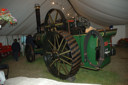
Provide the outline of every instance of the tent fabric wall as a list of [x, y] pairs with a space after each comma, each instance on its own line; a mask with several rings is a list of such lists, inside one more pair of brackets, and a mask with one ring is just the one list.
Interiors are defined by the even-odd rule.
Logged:
[[126, 32], [125, 30], [126, 38], [128, 38], [128, 23], [126, 26]]
[[2, 43], [2, 45], [7, 45], [7, 40], [6, 36], [0, 36], [0, 43]]
[[128, 10], [127, 12], [128, 6], [128, 0], [69, 0], [72, 4], [76, 11], [81, 15], [96, 23], [100, 25], [106, 26], [113, 25], [121, 25], [128, 24]]
[[62, 7], [66, 8], [63, 11], [63, 12], [67, 18], [67, 13], [70, 13], [70, 16], [74, 16], [75, 12], [74, 11], [70, 5], [67, 0], [54, 0], [55, 4], [53, 5], [51, 4], [52, 0], [1, 0], [0, 3], [0, 8], [6, 8], [11, 12], [12, 16], [13, 16], [17, 19], [18, 23], [14, 26], [9, 26], [8, 24], [3, 27], [1, 31], [0, 29], [0, 36], [5, 35], [17, 35], [21, 34], [22, 35], [27, 34], [25, 35], [29, 34], [33, 34], [37, 32], [36, 29], [37, 28], [36, 24], [36, 20], [35, 9], [34, 7], [36, 3], [39, 3], [41, 7], [40, 9], [41, 23], [43, 23], [45, 18], [46, 13], [52, 8], [56, 8], [62, 10]]
[[[97, 27], [101, 27], [97, 25], [105, 26], [114, 25], [123, 25], [128, 24], [128, 10], [127, 12], [128, 6], [128, 0], [2, 0], [0, 2], [0, 8], [7, 8], [11, 13], [17, 20], [18, 22], [15, 26], [11, 26], [8, 24], [0, 30], [0, 42], [1, 42], [5, 45], [7, 45], [9, 41], [9, 45], [12, 44], [14, 38], [17, 38], [20, 35], [25, 35], [32, 34], [36, 33], [37, 30], [35, 29], [37, 28], [36, 24], [36, 20], [35, 9], [34, 7], [36, 3], [39, 3], [41, 7], [40, 9], [41, 23], [43, 23], [45, 18], [46, 13], [52, 8], [56, 8], [62, 10], [63, 14], [64, 13], [66, 18], [73, 17], [71, 16], [76, 16], [76, 14], [75, 12], [76, 11], [78, 14], [84, 17], [97, 24], [99, 25], [91, 24]], [[56, 3], [53, 6], [51, 3], [53, 1]], [[122, 27], [119, 27], [119, 29], [125, 31]], [[66, 16], [69, 12], [70, 16]], [[73, 5], [71, 7], [70, 2]], [[63, 7], [65, 8], [63, 11], [62, 8]], [[126, 33], [125, 35], [127, 36], [127, 32], [124, 33]], [[73, 8], [76, 9], [74, 11]], [[120, 35], [123, 37], [125, 36]], [[128, 28], [128, 26], [125, 27]], [[117, 37], [120, 38], [120, 36]], [[16, 34], [16, 37], [15, 36]]]
[[102, 29], [106, 27], [99, 25], [92, 22], [90, 22], [90, 26], [91, 26], [98, 29], [101, 28], [102, 28]]
[[2, 44], [3, 45], [12, 45], [14, 39], [18, 39], [16, 40], [21, 44], [21, 40], [20, 42], [19, 38], [20, 40], [23, 35], [14, 35], [12, 36], [0, 36], [0, 41]]
[[[70, 5], [67, 0], [54, 0], [55, 4], [53, 5], [50, 3], [53, 1], [49, 0], [1, 0], [0, 3], [0, 8], [7, 8], [10, 12], [12, 15], [13, 16], [17, 19], [18, 23], [16, 25], [12, 26], [11, 26], [8, 24], [5, 25], [2, 29], [1, 31], [0, 29], [0, 42], [4, 45], [12, 45], [13, 41], [13, 39], [17, 39], [23, 37], [21, 36], [25, 36], [29, 34], [33, 34], [37, 32], [36, 28], [37, 28], [36, 24], [36, 20], [35, 9], [34, 7], [36, 3], [39, 3], [40, 5], [40, 9], [41, 23], [43, 23], [45, 18], [46, 13], [50, 10], [50, 9], [55, 8], [62, 10], [62, 7], [64, 7], [63, 13], [65, 14], [65, 17], [67, 17], [67, 13], [70, 13], [70, 16], [74, 16], [75, 12], [74, 11]], [[21, 48], [22, 46], [23, 47], [21, 42], [19, 41], [17, 42], [20, 42]], [[22, 48], [20, 49], [23, 50]]]
[[[96, 23], [97, 24], [104, 26], [114, 25], [123, 24], [128, 24], [128, 10], [127, 12], [128, 6], [128, 0], [34, 0], [1, 0], [0, 4], [0, 8], [7, 8], [18, 21], [17, 25], [13, 26], [9, 26], [8, 24], [0, 30], [0, 36], [5, 35], [13, 35], [34, 34], [36, 31], [36, 22], [35, 9], [34, 7], [36, 3], [39, 3], [41, 6], [40, 10], [41, 16], [41, 23], [43, 23], [45, 18], [46, 13], [52, 8], [56, 8], [62, 10], [63, 12], [67, 18], [70, 17], [75, 16], [76, 13], [75, 12], [72, 7], [73, 6], [75, 10], [76, 10], [78, 14], [83, 16], [87, 18], [91, 21]], [[53, 6], [51, 3], [53, 1], [56, 3]], [[72, 5], [71, 7], [70, 3], [67, 1], [70, 1]], [[71, 16], [67, 16], [68, 12], [70, 15]], [[65, 8], [63, 11], [62, 8], [63, 7]]]
[[112, 44], [116, 45], [118, 43], [118, 39], [119, 40], [122, 38], [126, 38], [126, 33], [125, 35], [126, 27], [125, 25], [115, 25], [114, 28], [117, 28], [117, 32], [115, 36], [112, 37]]
[[[17, 40], [19, 43], [21, 47], [21, 51], [23, 56], [24, 56], [25, 45], [26, 35], [13, 35], [11, 36], [0, 36], [0, 44], [1, 42], [3, 46], [6, 45], [12, 45], [12, 44], [14, 40], [14, 39], [18, 39]], [[24, 40], [24, 44], [22, 38], [25, 37]]]

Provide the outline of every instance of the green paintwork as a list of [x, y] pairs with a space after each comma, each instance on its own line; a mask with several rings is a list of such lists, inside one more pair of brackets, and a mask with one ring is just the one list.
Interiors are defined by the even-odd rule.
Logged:
[[42, 54], [43, 50], [42, 48], [41, 48], [36, 49], [35, 47], [34, 52], [36, 54]]
[[[89, 39], [88, 45], [87, 49], [88, 47], [87, 52], [87, 53], [89, 60], [93, 63], [91, 64], [97, 65], [96, 56], [96, 52], [95, 48], [96, 48], [98, 44], [97, 40], [98, 41], [97, 37], [90, 36], [92, 37]], [[86, 34], [83, 34], [79, 35], [73, 35], [73, 36], [76, 40], [79, 46], [80, 52], [81, 50], [81, 55], [82, 59], [83, 67], [93, 69], [94, 69], [96, 68], [92, 66], [89, 64], [90, 63], [86, 61], [85, 63], [84, 58], [84, 40], [86, 36]], [[116, 34], [116, 30], [110, 30], [112, 31], [107, 31], [106, 34], [107, 35], [103, 37], [103, 38], [104, 42], [106, 42], [110, 43], [110, 40], [112, 36]], [[110, 61], [110, 56], [106, 56], [101, 66], [100, 65], [101, 68], [108, 64]], [[105, 45], [105, 49], [108, 49], [109, 52], [111, 49], [111, 47], [109, 43], [106, 47]], [[99, 33], [103, 36], [104, 34], [104, 32], [102, 31]]]
[[[96, 51], [95, 49], [98, 45], [98, 38], [96, 37], [91, 36], [91, 37], [88, 43], [87, 52], [88, 57], [92, 64], [97, 65], [96, 56]], [[81, 54], [83, 66], [81, 66], [87, 68], [92, 69], [96, 69], [95, 67], [90, 65], [89, 62], [85, 61], [84, 60], [85, 56], [84, 58], [84, 40], [86, 36], [86, 34], [82, 34], [78, 35], [73, 35], [73, 36], [76, 40], [77, 44], [78, 43]], [[116, 34], [116, 30], [110, 30], [112, 31], [107, 31], [105, 36], [104, 37], [104, 33], [102, 30], [100, 33], [103, 37], [104, 42], [106, 42], [110, 43], [110, 40], [112, 36]], [[37, 34], [36, 39], [37, 37], [41, 39], [39, 40], [35, 39], [37, 40], [36, 43], [41, 46], [44, 47], [46, 46], [43, 46], [47, 43], [44, 44], [44, 39], [46, 38], [45, 36], [41, 34]], [[108, 64], [109, 62], [110, 64], [110, 59], [111, 61], [110, 56], [109, 54], [108, 56], [106, 56], [101, 66], [100, 66], [101, 68]], [[43, 54], [43, 48], [37, 48], [39, 49], [35, 48], [34, 51], [35, 54]], [[105, 45], [105, 49], [108, 49], [109, 52], [111, 49], [111, 47], [109, 43], [106, 47]]]
[[44, 33], [38, 33], [37, 35], [36, 33], [35, 41], [36, 39], [36, 44], [40, 46], [40, 48], [34, 48], [34, 53], [37, 54], [43, 54], [44, 51], [43, 48], [45, 44], [44, 42], [45, 38], [46, 38]]
[[39, 33], [37, 34], [36, 35], [36, 39], [35, 39], [37, 44], [40, 45], [42, 45], [45, 38], [44, 35], [45, 37], [44, 33]]

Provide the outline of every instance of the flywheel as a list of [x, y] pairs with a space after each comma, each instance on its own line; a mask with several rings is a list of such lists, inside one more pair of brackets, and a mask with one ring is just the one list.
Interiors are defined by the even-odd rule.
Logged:
[[66, 28], [66, 19], [64, 15], [61, 10], [57, 9], [50, 9], [46, 15], [45, 18], [45, 23], [44, 21], [45, 27], [45, 31], [50, 31], [63, 30], [68, 30], [64, 28]]
[[78, 45], [76, 41], [73, 37], [73, 36], [66, 32], [62, 31], [56, 31], [52, 32], [47, 32], [47, 41], [46, 46], [47, 48], [46, 53], [44, 57], [44, 59], [48, 69], [51, 73], [52, 74], [57, 77], [61, 79], [67, 79], [67, 78], [72, 76], [76, 74], [78, 71], [80, 67], [81, 61], [81, 56], [80, 51]]

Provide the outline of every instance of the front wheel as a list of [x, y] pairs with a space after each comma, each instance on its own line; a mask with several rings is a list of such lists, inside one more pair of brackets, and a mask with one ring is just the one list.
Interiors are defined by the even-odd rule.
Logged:
[[31, 44], [27, 44], [25, 48], [25, 52], [26, 58], [28, 62], [32, 62], [35, 61], [35, 57], [34, 50]]

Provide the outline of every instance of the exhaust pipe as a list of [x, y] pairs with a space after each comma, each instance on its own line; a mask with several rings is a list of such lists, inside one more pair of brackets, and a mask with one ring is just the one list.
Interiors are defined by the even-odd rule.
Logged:
[[35, 4], [35, 8], [36, 16], [37, 28], [37, 33], [40, 33], [41, 31], [41, 27], [40, 14], [40, 5], [39, 4]]

